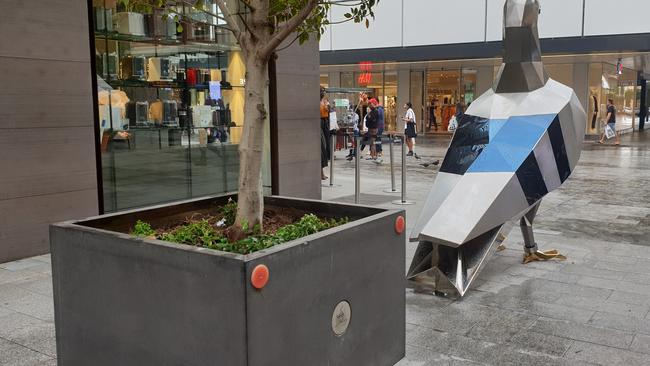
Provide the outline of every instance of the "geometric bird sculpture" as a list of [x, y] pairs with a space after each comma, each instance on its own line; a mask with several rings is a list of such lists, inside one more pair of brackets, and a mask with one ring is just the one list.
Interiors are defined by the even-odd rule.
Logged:
[[450, 145], [418, 221], [410, 238], [419, 244], [408, 274], [408, 279], [434, 288], [439, 291], [463, 296], [486, 262], [511, 229], [515, 221], [519, 221], [524, 238], [524, 261], [560, 257], [556, 251], [539, 252], [533, 236], [532, 224], [542, 198], [565, 182], [578, 162], [584, 137], [585, 111], [572, 89], [549, 78], [542, 64], [537, 22], [540, 9], [538, 0], [507, 0], [504, 9], [504, 52], [503, 63], [492, 88], [473, 102], [460, 118]]

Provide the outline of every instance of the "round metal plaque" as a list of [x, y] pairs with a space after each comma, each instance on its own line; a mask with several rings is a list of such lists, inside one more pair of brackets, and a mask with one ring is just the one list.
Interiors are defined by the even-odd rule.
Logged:
[[335, 308], [332, 317], [332, 329], [336, 336], [342, 336], [347, 330], [349, 326], [351, 318], [351, 309], [350, 304], [346, 301], [341, 301]]

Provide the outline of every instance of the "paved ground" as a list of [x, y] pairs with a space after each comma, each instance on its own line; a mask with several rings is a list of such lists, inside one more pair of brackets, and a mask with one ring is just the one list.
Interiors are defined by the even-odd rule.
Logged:
[[[580, 164], [569, 181], [545, 199], [537, 220], [536, 235], [542, 249], [558, 248], [570, 258], [565, 262], [521, 264], [521, 235], [514, 229], [506, 243], [508, 249], [497, 254], [486, 267], [476, 285], [463, 300], [457, 301], [407, 290], [407, 357], [398, 366], [459, 365], [590, 365], [648, 365], [650, 361], [650, 200], [646, 187], [650, 179], [650, 137], [643, 135], [626, 136], [621, 147], [586, 144]], [[52, 302], [51, 275], [48, 255], [0, 265], [0, 365], [56, 365]], [[436, 173], [436, 167], [422, 167], [419, 163], [444, 156], [446, 143], [444, 139], [424, 141], [416, 150], [424, 157], [422, 161], [408, 159], [408, 199], [416, 201], [416, 205], [406, 206], [408, 222], [413, 223], [421, 208], [422, 201]], [[383, 165], [362, 161], [362, 203], [393, 207], [391, 201], [400, 196], [382, 192], [391, 187], [387, 159]], [[344, 152], [337, 152], [334, 187], [323, 187], [323, 198], [348, 202], [354, 199], [353, 164], [343, 160]], [[417, 244], [410, 242], [407, 246], [407, 267]]]

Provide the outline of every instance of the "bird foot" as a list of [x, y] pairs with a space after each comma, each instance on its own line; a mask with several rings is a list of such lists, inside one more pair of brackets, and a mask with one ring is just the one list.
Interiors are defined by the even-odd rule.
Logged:
[[561, 254], [556, 250], [550, 250], [548, 251], [536, 251], [530, 254], [524, 255], [523, 259], [523, 263], [526, 264], [537, 261], [547, 261], [555, 259], [558, 260], [565, 260], [568, 258]]

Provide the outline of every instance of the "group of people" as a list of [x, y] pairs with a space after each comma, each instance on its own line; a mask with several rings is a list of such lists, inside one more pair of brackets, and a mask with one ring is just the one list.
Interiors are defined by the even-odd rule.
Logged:
[[[366, 93], [360, 93], [358, 105], [350, 107], [355, 114], [353, 131], [354, 137], [361, 137], [361, 142], [360, 150], [364, 151], [366, 146], [369, 146], [369, 155], [365, 158], [378, 164], [383, 162], [382, 158], [383, 152], [381, 141], [385, 126], [385, 117], [384, 108], [376, 98], [369, 98]], [[321, 176], [322, 181], [328, 179], [325, 173], [325, 169], [328, 165], [331, 154], [331, 149], [336, 148], [332, 146], [331, 135], [336, 132], [331, 130], [330, 117], [331, 106], [329, 100], [326, 95], [321, 94], [320, 108], [321, 130], [321, 165], [322, 169]], [[402, 118], [405, 123], [405, 141], [408, 147], [408, 151], [407, 156], [413, 156], [418, 157], [414, 150], [414, 143], [417, 136], [416, 121], [415, 113], [412, 108], [410, 101], [403, 106], [406, 111], [406, 115]], [[354, 144], [346, 157], [349, 162], [355, 158], [356, 147]]]

